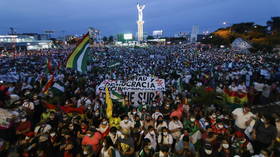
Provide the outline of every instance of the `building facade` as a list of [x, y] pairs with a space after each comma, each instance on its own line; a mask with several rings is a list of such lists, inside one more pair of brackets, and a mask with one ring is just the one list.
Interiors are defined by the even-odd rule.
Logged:
[[53, 47], [53, 42], [50, 40], [48, 40], [47, 36], [42, 35], [34, 33], [30, 33], [28, 35], [27, 33], [25, 34], [6, 35], [0, 35], [0, 50], [33, 50], [48, 49]]

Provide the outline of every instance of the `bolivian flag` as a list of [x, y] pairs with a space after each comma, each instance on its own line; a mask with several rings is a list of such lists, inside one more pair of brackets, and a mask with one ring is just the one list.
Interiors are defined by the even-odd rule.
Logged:
[[85, 72], [87, 67], [88, 53], [89, 45], [90, 38], [88, 32], [82, 39], [75, 49], [74, 50], [69, 56], [67, 60], [66, 67], [67, 68], [71, 68], [76, 70], [80, 72]]
[[82, 108], [82, 106], [78, 108], [66, 106], [59, 106], [51, 104], [45, 101], [42, 101], [43, 104], [45, 108], [46, 108], [52, 111], [62, 111], [68, 114], [72, 113], [76, 113], [80, 114], [80, 116], [84, 114], [85, 114], [85, 110], [83, 106]]
[[111, 118], [112, 117], [113, 109], [113, 104], [112, 99], [111, 99], [109, 90], [107, 86], [106, 87], [105, 91], [106, 93], [106, 102], [107, 106], [106, 111], [107, 118]]
[[53, 85], [54, 81], [54, 75], [51, 76], [51, 77], [43, 88], [42, 91], [44, 94], [47, 94], [51, 86]]
[[244, 104], [248, 102], [248, 97], [247, 93], [236, 92], [227, 90], [224, 90], [224, 92], [226, 96], [226, 98], [229, 103], [236, 104]]

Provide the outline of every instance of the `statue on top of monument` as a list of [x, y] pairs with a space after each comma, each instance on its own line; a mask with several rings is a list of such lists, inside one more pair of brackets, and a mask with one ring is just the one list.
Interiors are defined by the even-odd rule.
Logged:
[[143, 11], [145, 7], [145, 5], [141, 5], [138, 3], [137, 2], [138, 15], [139, 19], [138, 17], [138, 21], [143, 21]]

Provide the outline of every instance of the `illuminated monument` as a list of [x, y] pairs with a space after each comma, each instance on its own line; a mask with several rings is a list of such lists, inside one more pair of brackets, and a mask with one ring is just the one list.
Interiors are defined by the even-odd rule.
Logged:
[[145, 5], [143, 5], [137, 4], [138, 14], [138, 19], [137, 23], [138, 27], [138, 41], [143, 41], [143, 23], [144, 25], [143, 16], [143, 11], [145, 7]]

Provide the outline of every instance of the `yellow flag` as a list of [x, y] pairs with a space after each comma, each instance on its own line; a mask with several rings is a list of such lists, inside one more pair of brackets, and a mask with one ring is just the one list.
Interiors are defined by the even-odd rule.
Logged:
[[107, 106], [106, 111], [107, 118], [111, 118], [112, 116], [113, 110], [113, 106], [112, 99], [111, 99], [108, 87], [106, 87], [105, 91], [106, 89], [106, 102]]

